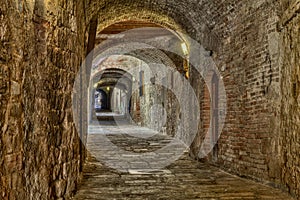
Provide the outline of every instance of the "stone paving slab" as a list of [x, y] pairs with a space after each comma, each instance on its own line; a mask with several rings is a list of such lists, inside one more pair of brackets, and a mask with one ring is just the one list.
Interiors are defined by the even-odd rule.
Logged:
[[[139, 169], [130, 169], [130, 162], [123, 172], [105, 166], [103, 161], [99, 160], [93, 154], [97, 153], [96, 145], [101, 145], [100, 140], [104, 138], [99, 131], [98, 135], [93, 127], [93, 134], [89, 134], [88, 145], [89, 152], [87, 161], [84, 167], [83, 180], [76, 195], [73, 199], [78, 200], [96, 199], [113, 200], [121, 199], [124, 200], [131, 199], [168, 200], [203, 199], [220, 200], [255, 199], [286, 200], [293, 199], [288, 195], [277, 189], [234, 176], [224, 172], [217, 168], [204, 163], [197, 162], [188, 157], [187, 153], [182, 154], [180, 159], [163, 169], [157, 169], [152, 172]], [[127, 148], [127, 155], [144, 152], [155, 152], [159, 147], [163, 147], [170, 138], [162, 135], [157, 135], [147, 138], [136, 138], [123, 133], [121, 128], [117, 132], [115, 127], [107, 128], [113, 130], [110, 134], [105, 136], [114, 144], [122, 148]], [[131, 128], [136, 134], [139, 130], [139, 127], [127, 126], [126, 131]], [[141, 132], [145, 132], [145, 128], [140, 128]], [[113, 152], [107, 152], [108, 154], [113, 156]], [[147, 168], [147, 162], [144, 167]]]

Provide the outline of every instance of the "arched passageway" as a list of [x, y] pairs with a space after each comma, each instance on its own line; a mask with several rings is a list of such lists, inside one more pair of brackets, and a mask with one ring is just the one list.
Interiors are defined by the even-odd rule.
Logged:
[[[262, 1], [212, 0], [191, 1], [131, 0], [111, 1], [107, 0], [71, 1], [0, 1], [0, 129], [0, 199], [70, 199], [77, 191], [77, 199], [92, 198], [96, 199], [131, 198], [180, 199], [245, 198], [288, 199], [284, 191], [297, 198], [300, 194], [299, 146], [299, 104], [300, 100], [299, 47], [299, 0]], [[113, 116], [115, 123], [98, 124], [95, 91], [104, 91], [107, 97], [106, 110], [121, 116], [122, 120]], [[233, 174], [277, 187], [283, 191], [242, 180], [212, 168], [211, 164]], [[98, 159], [92, 154], [92, 150], [98, 151], [102, 158]], [[184, 154], [178, 160], [174, 159], [179, 151]], [[157, 169], [152, 174], [144, 169]], [[116, 158], [114, 152], [124, 155]], [[121, 148], [110, 151], [115, 145]], [[122, 167], [118, 172], [111, 169]], [[212, 64], [216, 70], [209, 69]], [[91, 185], [95, 186], [93, 190], [89, 190]], [[85, 178], [80, 182], [81, 174]]]
[[[128, 104], [129, 98], [128, 94], [130, 94], [132, 89], [132, 75], [128, 73], [120, 66], [116, 69], [111, 62], [114, 58], [108, 57], [101, 62], [98, 66], [93, 68], [91, 75], [91, 80], [89, 92], [90, 100], [90, 105], [88, 105], [90, 114], [89, 113], [90, 118], [89, 123], [92, 123], [92, 121], [104, 119], [111, 119], [111, 117], [116, 115], [126, 117], [129, 113], [129, 108]], [[95, 93], [98, 95], [97, 99], [92, 97]], [[102, 91], [102, 95], [99, 97], [99, 91]], [[108, 62], [111, 67], [107, 67]], [[99, 106], [99, 101], [103, 106]], [[99, 107], [97, 110], [95, 107], [95, 105]]]
[[[127, 38], [126, 32], [121, 35], [122, 31], [128, 31], [128, 27], [135, 28], [141, 28], [146, 24], [155, 27], [159, 26], [154, 24], [136, 21], [126, 21], [110, 26], [98, 35], [99, 41], [104, 43], [103, 49], [94, 52], [108, 51], [106, 47], [117, 46], [117, 50], [113, 50], [107, 54], [113, 54], [111, 58], [104, 61], [94, 55], [95, 59], [102, 60], [95, 67], [103, 70], [114, 69], [118, 66], [132, 75], [130, 101], [126, 102], [131, 107], [130, 112], [134, 126], [117, 122], [117, 127], [114, 125], [103, 131], [103, 126], [91, 126], [87, 142], [87, 149], [89, 153], [89, 160], [85, 170], [89, 173], [90, 169], [102, 162], [107, 166], [116, 170], [110, 170], [111, 177], [116, 185], [123, 189], [111, 188], [117, 191], [113, 194], [104, 192], [109, 188], [95, 187], [95, 193], [79, 190], [75, 198], [79, 199], [86, 198], [98, 198], [97, 191], [102, 191], [106, 198], [115, 198], [124, 196], [123, 192], [125, 186], [128, 191], [128, 197], [134, 198], [144, 195], [149, 198], [160, 198], [160, 193], [153, 192], [141, 185], [137, 186], [133, 185], [121, 184], [128, 179], [116, 180], [112, 177], [115, 173], [122, 177], [123, 173], [135, 181], [151, 182], [153, 187], [157, 187], [156, 182], [161, 183], [161, 177], [171, 173], [175, 176], [181, 176], [181, 172], [173, 170], [177, 168], [186, 170], [190, 173], [189, 177], [199, 175], [194, 171], [198, 169], [192, 164], [188, 169], [180, 163], [194, 163], [188, 156], [192, 154], [196, 155], [200, 148], [198, 141], [203, 142], [207, 139], [209, 144], [206, 151], [211, 152], [207, 158], [216, 163], [218, 162], [219, 153], [218, 140], [220, 136], [219, 129], [220, 108], [222, 106], [219, 94], [220, 83], [223, 79], [214, 71], [203, 72], [194, 70], [195, 74], [193, 74], [193, 65], [189, 63], [189, 49], [183, 38], [171, 32], [166, 34], [151, 32], [151, 29], [140, 29], [132, 34], [134, 39], [130, 37], [130, 30]], [[208, 135], [200, 129], [197, 136], [193, 138], [190, 144], [181, 146], [177, 143], [176, 149], [182, 149], [183, 155], [174, 150], [168, 151], [167, 157], [177, 157], [172, 161], [174, 167], [161, 168], [169, 165], [167, 158], [158, 153], [152, 157], [147, 157], [147, 152], [155, 152], [155, 149], [163, 145], [166, 140], [172, 143], [172, 137], [184, 137], [192, 135], [189, 122], [184, 120], [182, 116], [186, 112], [195, 111], [197, 103], [208, 106], [208, 114], [204, 109], [200, 114], [207, 118]], [[142, 50], [125, 51], [125, 55], [119, 48], [131, 48], [130, 44], [118, 46], [122, 42], [130, 40], [138, 41], [139, 33], [143, 39], [155, 38], [161, 45], [169, 45], [180, 50], [179, 57], [170, 52], [150, 49]], [[207, 90], [203, 95], [205, 101], [195, 102], [185, 98], [185, 106], [179, 103], [178, 96], [174, 95], [174, 88], [181, 90], [181, 95], [189, 96], [190, 91], [186, 85], [179, 81], [183, 79], [193, 81], [195, 75], [204, 76], [203, 81], [198, 85], [193, 85], [195, 90], [201, 95], [200, 90]], [[170, 189], [168, 194], [163, 197], [171, 200], [176, 197], [185, 198], [202, 198], [208, 194], [200, 195], [197, 191], [186, 194], [178, 190]], [[95, 178], [84, 181], [82, 187], [92, 184], [96, 185], [101, 181], [97, 179], [102, 170], [108, 170], [102, 167], [95, 174]], [[159, 63], [163, 65], [167, 65], [173, 69], [164, 74], [164, 70], [149, 66], [154, 63]], [[105, 136], [119, 147], [123, 145], [127, 151], [119, 151], [111, 147], [111, 143], [106, 141]], [[266, 187], [262, 193], [257, 187], [254, 191], [266, 197], [275, 198], [273, 194], [268, 194]], [[187, 187], [188, 183], [170, 177], [170, 181], [175, 183], [179, 181], [182, 187]], [[237, 189], [233, 192], [241, 197], [246, 188]], [[208, 175], [220, 180], [217, 174], [221, 172], [217, 170]], [[158, 174], [156, 179], [148, 175], [154, 170]], [[160, 155], [165, 163], [161, 165], [156, 160]], [[136, 153], [141, 151], [142, 147], [143, 159], [139, 159]], [[211, 56], [212, 51], [205, 51], [203, 56]], [[276, 198], [289, 198], [278, 193]], [[193, 180], [188, 179], [198, 187], [197, 179]], [[155, 140], [154, 149], [144, 143], [152, 144]], [[212, 198], [218, 198], [221, 193], [210, 196]], [[250, 183], [241, 181], [239, 185], [247, 185]], [[138, 59], [126, 59], [129, 55]], [[253, 198], [253, 194], [249, 194], [245, 197]], [[153, 135], [160, 134], [160, 138], [153, 137]], [[101, 83], [105, 86], [105, 76]], [[170, 83], [171, 87], [167, 87], [165, 83]], [[210, 80], [206, 85], [204, 80]], [[136, 195], [131, 192], [136, 189]], [[112, 80], [107, 80], [106, 85]], [[109, 76], [113, 76], [113, 70]], [[162, 75], [152, 74], [156, 72]], [[149, 164], [148, 159], [153, 160]], [[138, 126], [151, 128], [146, 129]], [[114, 83], [120, 81], [115, 79]], [[193, 147], [197, 152], [192, 151]], [[216, 188], [221, 187], [216, 184]], [[164, 37], [162, 39], [155, 37]], [[176, 154], [182, 157], [174, 156]]]
[[107, 94], [104, 90], [104, 89], [99, 88], [101, 89], [96, 89], [96, 90], [94, 94], [94, 102], [95, 100], [94, 106], [95, 112], [98, 112], [103, 111], [109, 109], [108, 104], [108, 96]]

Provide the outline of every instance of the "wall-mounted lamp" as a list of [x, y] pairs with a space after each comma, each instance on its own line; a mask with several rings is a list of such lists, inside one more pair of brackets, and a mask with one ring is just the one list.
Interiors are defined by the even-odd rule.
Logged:
[[189, 51], [188, 53], [188, 48], [185, 42], [182, 42], [181, 45], [182, 50], [185, 56], [188, 55]]
[[185, 57], [184, 60], [183, 66], [185, 73], [185, 77], [188, 78], [189, 78], [189, 66], [188, 55], [189, 53], [187, 45], [185, 42], [182, 42], [181, 45], [181, 47]]

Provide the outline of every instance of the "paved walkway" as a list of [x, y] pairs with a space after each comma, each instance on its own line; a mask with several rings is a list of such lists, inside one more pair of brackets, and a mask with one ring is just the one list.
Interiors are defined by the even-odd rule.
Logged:
[[[207, 164], [194, 161], [188, 157], [187, 153], [182, 154], [179, 159], [161, 170], [160, 167], [176, 157], [178, 153], [177, 148], [184, 152], [184, 145], [176, 141], [172, 143], [173, 139], [162, 135], [157, 135], [148, 129], [122, 124], [117, 127], [107, 123], [101, 127], [91, 126], [89, 130], [88, 145], [89, 154], [87, 162], [84, 168], [84, 174], [82, 183], [74, 199], [79, 200], [96, 199], [111, 200], [115, 199], [172, 200], [203, 199], [216, 199], [220, 200], [231, 199], [255, 199], [286, 200], [293, 199], [279, 190], [228, 174], [218, 169]], [[172, 144], [167, 148], [163, 148], [171, 142]]]

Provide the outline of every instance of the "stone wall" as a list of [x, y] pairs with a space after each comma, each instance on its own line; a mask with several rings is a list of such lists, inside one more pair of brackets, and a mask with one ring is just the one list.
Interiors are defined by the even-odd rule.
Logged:
[[300, 0], [289, 1], [290, 5], [283, 7], [284, 11], [279, 25], [281, 32], [281, 53], [280, 57], [281, 65], [281, 91], [282, 95], [281, 102], [280, 126], [279, 149], [279, 170], [281, 174], [280, 179], [287, 187], [289, 191], [299, 197], [300, 195], [300, 159], [299, 161], [300, 155], [299, 151], [300, 147], [300, 86], [300, 38]]
[[[175, 54], [176, 51], [182, 51], [180, 48], [181, 40], [176, 36], [171, 34], [167, 36], [154, 38], [148, 41], [152, 45], [156, 47], [161, 47], [164, 51], [159, 50], [159, 48], [153, 51], [147, 50], [141, 54], [137, 53], [137, 58], [140, 58], [148, 65], [140, 66], [140, 71], [143, 71], [144, 75], [144, 92], [141, 96], [139, 88], [134, 94], [131, 103], [131, 113], [135, 122], [138, 122], [139, 125], [148, 127], [159, 132], [173, 136], [179, 131], [178, 135], [186, 135], [186, 131], [183, 127], [184, 123], [180, 119], [180, 113], [184, 113], [183, 108], [180, 108], [179, 101], [180, 100], [186, 104], [185, 98], [188, 93], [182, 81], [184, 79], [183, 66], [183, 58]], [[136, 83], [140, 85], [139, 74], [136, 78]], [[176, 98], [174, 91], [178, 92]], [[172, 52], [166, 51], [169, 50], [175, 50]], [[185, 84], [189, 84], [187, 80]]]
[[22, 26], [22, 21], [16, 21], [16, 23], [12, 23], [12, 19], [19, 18], [20, 16], [19, 12], [20, 7], [11, 3], [8, 4], [1, 0], [0, 16], [1, 20], [0, 55], [0, 99], [1, 104], [0, 111], [1, 111], [0, 118], [1, 136], [0, 155], [0, 175], [1, 179], [0, 186], [0, 199], [20, 199], [24, 198], [24, 192], [25, 188], [23, 186], [25, 180], [23, 176], [24, 172], [23, 163], [23, 140], [24, 134], [22, 126], [23, 120], [23, 112], [21, 94], [21, 88], [23, 73], [21, 50], [16, 44], [20, 44], [23, 48], [26, 39], [21, 36], [18, 38], [14, 37], [14, 32], [19, 31], [18, 27]]
[[1, 98], [0, 121], [1, 129], [0, 161], [1, 165], [0, 172], [0, 199], [56, 199], [69, 196], [75, 191], [79, 176], [80, 158], [79, 146], [80, 142], [73, 121], [71, 95], [76, 74], [80, 66], [84, 53], [84, 37], [85, 27], [83, 7], [82, 3], [76, 3], [72, 1], [31, 1], [1, 1], [0, 16], [1, 20], [0, 53], [0, 92]]

